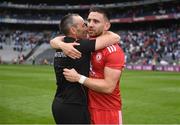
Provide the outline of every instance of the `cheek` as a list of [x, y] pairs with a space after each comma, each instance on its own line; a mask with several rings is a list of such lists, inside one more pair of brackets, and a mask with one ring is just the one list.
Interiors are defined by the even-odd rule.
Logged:
[[77, 34], [81, 34], [83, 30], [79, 29], [77, 29]]
[[97, 32], [100, 33], [102, 33], [104, 29], [104, 28], [105, 27], [101, 26], [97, 28]]

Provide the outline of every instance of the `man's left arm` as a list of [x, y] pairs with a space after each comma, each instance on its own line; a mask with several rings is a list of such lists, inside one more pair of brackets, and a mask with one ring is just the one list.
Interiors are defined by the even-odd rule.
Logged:
[[100, 79], [88, 78], [84, 81], [84, 85], [89, 88], [95, 91], [109, 94], [113, 92], [116, 86], [118, 81], [120, 78], [122, 71], [118, 69], [108, 68], [110, 67], [105, 67], [104, 70], [104, 79]]
[[[116, 86], [119, 79], [120, 79], [121, 73], [122, 71], [118, 69], [108, 68], [110, 67], [105, 67], [104, 70], [104, 79], [87, 78], [84, 79], [83, 84], [84, 86], [88, 87], [88, 88], [98, 92], [106, 93], [108, 94], [113, 92]], [[78, 73], [73, 69], [69, 70], [70, 69], [64, 69], [64, 73], [63, 73], [65, 77], [68, 81], [75, 82], [79, 82], [82, 78], [80, 77], [85, 77], [83, 76]]]
[[95, 50], [103, 49], [104, 48], [117, 43], [120, 41], [121, 37], [117, 34], [111, 31], [107, 31], [102, 35], [97, 37], [96, 39], [96, 43]]
[[70, 70], [65, 68], [63, 73], [66, 79], [69, 81], [77, 83], [78, 82], [82, 84], [95, 91], [99, 92], [108, 93], [112, 93], [114, 90], [117, 84], [117, 83], [121, 76], [121, 74], [124, 68], [124, 53], [117, 45], [116, 47], [118, 48], [114, 49], [114, 52], [109, 52], [109, 50], [106, 52], [110, 54], [106, 54], [106, 61], [104, 69], [104, 79], [87, 78], [84, 76], [79, 74], [73, 69]]

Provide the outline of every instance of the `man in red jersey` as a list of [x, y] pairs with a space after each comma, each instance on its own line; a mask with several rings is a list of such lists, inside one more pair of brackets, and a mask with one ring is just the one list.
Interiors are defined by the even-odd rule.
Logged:
[[[124, 53], [122, 49], [120, 48], [118, 44], [114, 44], [103, 49], [93, 52], [91, 58], [91, 65], [92, 65], [90, 74], [90, 78], [88, 78], [84, 76], [79, 74], [73, 69], [69, 70], [70, 69], [64, 69], [64, 74], [66, 79], [72, 82], [78, 82], [89, 88], [88, 96], [89, 98], [89, 109], [91, 117], [91, 120], [92, 124], [122, 124], [122, 117], [121, 112], [122, 106], [119, 85], [121, 74], [124, 67]], [[108, 17], [104, 10], [103, 10], [99, 8], [91, 8], [88, 17], [88, 33], [90, 37], [91, 38], [95, 38], [101, 35], [107, 30], [110, 28], [110, 22]]]

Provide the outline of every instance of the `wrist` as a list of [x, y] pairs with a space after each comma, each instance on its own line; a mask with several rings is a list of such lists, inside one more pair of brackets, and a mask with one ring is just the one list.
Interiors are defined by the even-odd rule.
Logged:
[[64, 47], [64, 42], [58, 42], [58, 48], [61, 49]]
[[79, 81], [77, 81], [81, 84], [85, 84], [84, 83], [87, 78], [86, 76], [80, 75]]

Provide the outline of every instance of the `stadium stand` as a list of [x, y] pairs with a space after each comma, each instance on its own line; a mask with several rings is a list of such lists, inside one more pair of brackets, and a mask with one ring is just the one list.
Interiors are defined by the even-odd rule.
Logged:
[[[27, 63], [34, 58], [38, 60], [38, 65], [40, 61], [41, 62], [39, 58], [43, 57], [41, 60], [46, 59], [43, 55], [47, 55], [47, 62], [52, 63], [52, 58], [50, 59], [51, 52], [48, 47], [40, 50], [44, 45], [41, 43], [48, 43], [50, 39], [60, 34], [58, 31], [58, 26], [59, 22], [63, 15], [70, 13], [79, 13], [82, 17], [87, 18], [88, 9], [92, 6], [97, 6], [102, 7], [106, 9], [110, 12], [112, 25], [111, 30], [117, 32], [121, 37], [120, 45], [124, 50], [126, 54], [126, 59], [127, 67], [133, 65], [163, 65], [180, 66], [180, 26], [179, 22], [180, 14], [180, 5], [178, 0], [139, 0], [133, 1], [129, 0], [125, 0], [122, 2], [118, 0], [110, 1], [106, 0], [102, 1], [98, 1], [93, 0], [89, 1], [85, 1], [81, 0], [77, 2], [72, 0], [68, 1], [62, 0], [61, 1], [55, 0], [47, 0], [43, 1], [37, 0], [25, 0], [27, 1], [20, 0], [16, 1], [10, 0], [0, 1], [0, 54], [2, 62], [9, 62], [16, 58], [18, 59], [18, 55], [24, 55], [24, 62]], [[47, 54], [41, 54], [47, 50]], [[12, 56], [3, 56], [6, 55], [9, 53]]]

